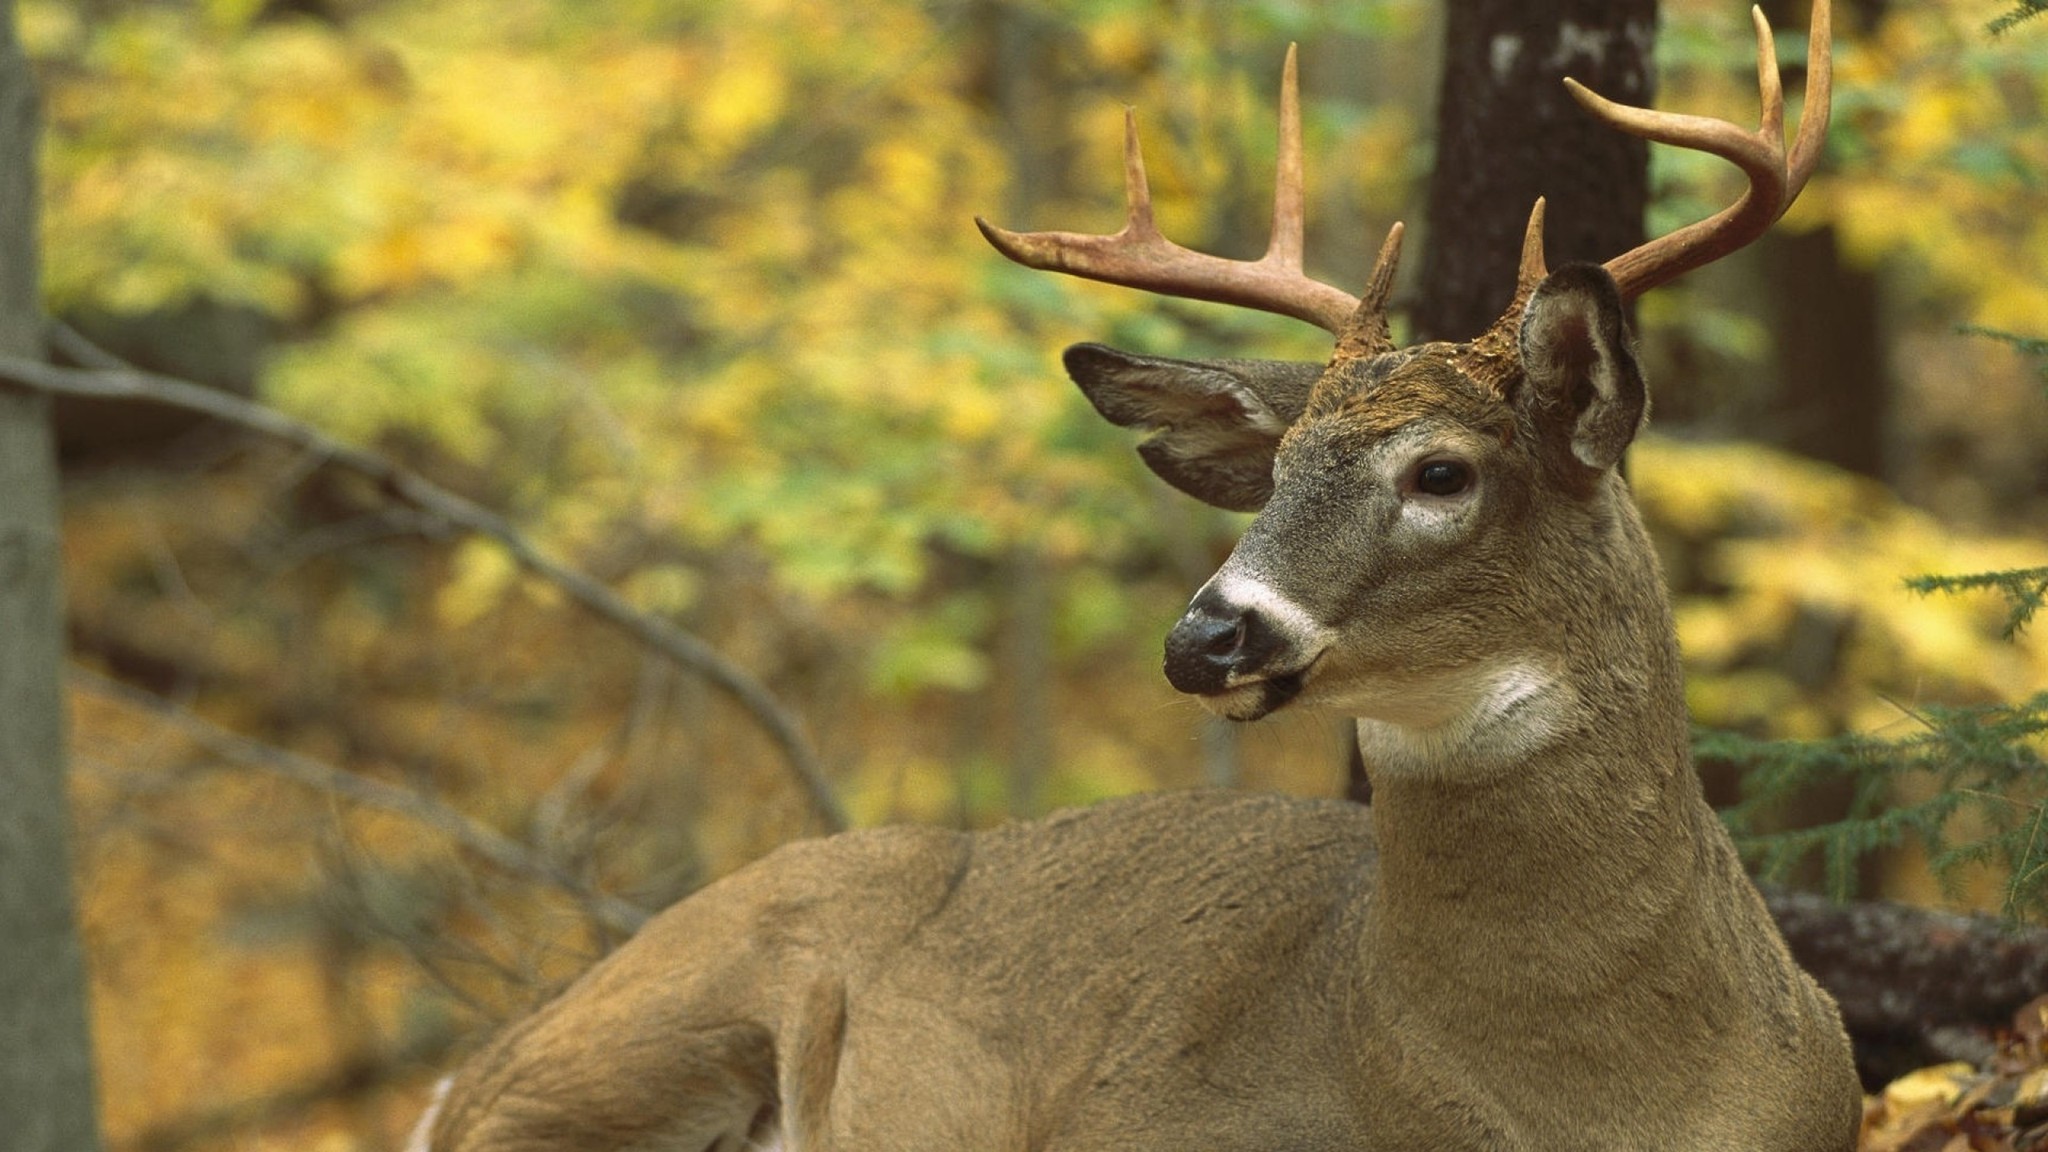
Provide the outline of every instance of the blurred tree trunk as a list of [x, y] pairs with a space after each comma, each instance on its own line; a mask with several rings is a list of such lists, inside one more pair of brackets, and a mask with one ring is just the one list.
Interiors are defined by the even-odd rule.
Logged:
[[[75, 923], [63, 741], [63, 640], [56, 466], [47, 398], [0, 389], [0, 620], [0, 1126], [6, 1147], [17, 1152], [92, 1152], [99, 1147], [82, 951]], [[43, 355], [36, 249], [36, 177], [37, 105], [30, 71], [16, 39], [14, 0], [0, 0], [0, 354]]]
[[1886, 426], [1891, 394], [1880, 342], [1879, 303], [1876, 276], [1842, 263], [1832, 227], [1779, 235], [1761, 247], [1773, 323], [1773, 393], [1767, 405], [1765, 428], [1781, 447], [1876, 479], [1886, 476]]
[[[1512, 297], [1523, 235], [1535, 199], [1547, 197], [1546, 253], [1551, 267], [1575, 260], [1603, 261], [1641, 243], [1648, 186], [1646, 144], [1598, 123], [1572, 99], [1560, 80], [1567, 74], [1621, 103], [1647, 105], [1654, 97], [1653, 47], [1657, 22], [1656, 0], [1567, 0], [1534, 6], [1519, 0], [1463, 0], [1449, 6], [1437, 119], [1438, 159], [1430, 181], [1421, 286], [1412, 315], [1416, 340], [1469, 340], [1498, 319]], [[1346, 795], [1369, 803], [1372, 785], [1350, 730]]]
[[1004, 630], [1000, 648], [1010, 699], [1010, 789], [1009, 812], [1018, 817], [1036, 817], [1044, 807], [1047, 782], [1056, 757], [1054, 691], [1058, 671], [1054, 641], [1054, 572], [1042, 552], [1028, 544], [1019, 544], [1006, 558]]
[[[1001, 560], [1000, 634], [996, 639], [997, 685], [1007, 690], [1009, 812], [1022, 818], [1037, 815], [1044, 806], [1045, 785], [1056, 760], [1054, 690], [1058, 672], [1054, 641], [1055, 571], [1035, 543], [1019, 542]], [[1058, 179], [1058, 125], [1065, 122], [1064, 88], [1052, 74], [1058, 49], [1053, 25], [1028, 6], [992, 2], [982, 8], [990, 45], [990, 82], [995, 105], [1009, 130], [1004, 135], [1011, 153], [1011, 178], [1004, 208], [1008, 220], [1029, 221]]]
[[[1801, 233], [1774, 230], [1760, 245], [1773, 329], [1772, 395], [1765, 405], [1766, 428], [1782, 448], [1881, 480], [1886, 474], [1887, 421], [1893, 393], [1883, 352], [1877, 276], [1844, 263], [1832, 226]], [[1854, 0], [1837, 6], [1838, 34], [1866, 34], [1882, 19], [1888, 5], [1882, 0]], [[1767, 0], [1762, 6], [1775, 27], [1803, 27], [1812, 0]], [[1804, 59], [1781, 60], [1788, 91], [1804, 91]]]
[[1547, 254], [1552, 267], [1574, 260], [1603, 261], [1641, 243], [1648, 189], [1646, 144], [1599, 123], [1576, 104], [1560, 81], [1567, 74], [1621, 103], [1646, 105], [1654, 98], [1653, 46], [1657, 22], [1656, 0], [1565, 0], [1537, 6], [1518, 0], [1464, 0], [1449, 7], [1436, 132], [1438, 156], [1430, 184], [1421, 291], [1412, 317], [1418, 339], [1468, 340], [1499, 317], [1511, 297], [1524, 227], [1536, 197], [1548, 199]]

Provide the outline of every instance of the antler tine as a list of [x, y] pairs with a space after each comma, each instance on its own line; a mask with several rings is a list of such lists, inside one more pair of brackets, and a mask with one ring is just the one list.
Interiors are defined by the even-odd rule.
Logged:
[[1393, 350], [1388, 310], [1393, 291], [1405, 227], [1397, 221], [1391, 227], [1377, 255], [1365, 289], [1355, 309], [1340, 334], [1332, 362], [1369, 356]]
[[1333, 286], [1309, 278], [1302, 272], [1303, 195], [1301, 134], [1295, 51], [1291, 46], [1284, 71], [1272, 236], [1266, 254], [1256, 261], [1239, 261], [1199, 253], [1166, 240], [1156, 228], [1133, 113], [1127, 110], [1125, 152], [1127, 220], [1123, 228], [1110, 236], [1062, 232], [1010, 232], [977, 217], [975, 223], [990, 243], [1010, 259], [1033, 268], [1060, 272], [1177, 297], [1207, 300], [1287, 315], [1341, 335], [1360, 301]]
[[1271, 234], [1265, 258], [1281, 267], [1300, 272], [1303, 266], [1305, 203], [1302, 154], [1303, 150], [1297, 70], [1298, 46], [1290, 42], [1284, 62], [1279, 114], [1280, 118], [1276, 155], [1275, 192]]
[[1807, 102], [1789, 164], [1784, 139], [1782, 86], [1770, 29], [1760, 9], [1754, 9], [1762, 117], [1755, 133], [1714, 118], [1658, 111], [1615, 104], [1568, 78], [1565, 83], [1582, 105], [1607, 124], [1643, 138], [1718, 155], [1739, 167], [1749, 179], [1749, 188], [1733, 206], [1606, 262], [1624, 297], [1634, 297], [1749, 244], [1783, 215], [1817, 164], [1828, 121], [1828, 101], [1831, 95], [1830, 0], [1815, 0], [1808, 60], [1809, 73]]
[[1548, 273], [1544, 249], [1544, 234], [1547, 200], [1539, 196], [1534, 202], [1524, 231], [1514, 294], [1508, 307], [1494, 324], [1459, 355], [1459, 362], [1472, 375], [1505, 397], [1523, 371], [1517, 346], [1524, 309]]
[[1775, 50], [1775, 40], [1767, 19], [1759, 5], [1752, 7], [1751, 13], [1757, 41], [1757, 68], [1761, 107], [1758, 132], [1763, 138], [1776, 142], [1782, 152], [1784, 135], [1784, 105], [1782, 79]]
[[1124, 111], [1124, 159], [1127, 212], [1127, 223], [1122, 232], [1138, 237], [1163, 240], [1155, 225], [1149, 187], [1137, 127], [1135, 110], [1127, 105]]
[[1370, 310], [1384, 317], [1390, 303], [1399, 261], [1405, 229], [1404, 223], [1396, 222], [1390, 228], [1377, 255], [1365, 291], [1359, 302], [1360, 310]]
[[1828, 0], [1816, 0], [1810, 18], [1805, 102], [1788, 166], [1790, 175], [1786, 196], [1788, 203], [1799, 195], [1820, 159], [1831, 118], [1832, 70], [1832, 33], [1831, 6]]
[[1544, 250], [1544, 237], [1546, 198], [1539, 196], [1535, 201], [1526, 226], [1517, 277], [1516, 296], [1518, 300], [1533, 292], [1535, 288], [1548, 274]]

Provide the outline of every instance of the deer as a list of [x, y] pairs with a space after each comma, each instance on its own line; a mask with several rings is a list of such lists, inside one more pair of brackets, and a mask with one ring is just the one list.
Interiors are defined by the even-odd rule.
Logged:
[[1012, 261], [1129, 287], [1270, 311], [1320, 325], [1336, 339], [1327, 364], [1174, 360], [1081, 343], [1064, 352], [1065, 369], [1104, 418], [1148, 434], [1136, 450], [1163, 480], [1200, 501], [1257, 515], [1165, 640], [1164, 672], [1173, 687], [1233, 721], [1313, 707], [1352, 717], [1374, 779], [1373, 805], [1204, 790], [1138, 796], [973, 833], [926, 827], [873, 828], [789, 844], [670, 907], [546, 1006], [500, 1033], [444, 1084], [410, 1145], [418, 1152], [816, 1152], [1254, 1150], [1850, 1152], [1862, 1098], [1836, 1005], [1792, 959], [1694, 773], [1673, 617], [1656, 557], [1619, 466], [1648, 411], [1623, 302], [1753, 242], [1783, 214], [1817, 165], [1830, 107], [1830, 3], [1815, 0], [1805, 109], [1789, 153], [1770, 27], [1754, 9], [1763, 115], [1755, 132], [1712, 118], [1617, 105], [1568, 80], [1580, 104], [1616, 130], [1726, 158], [1749, 177], [1739, 200], [1712, 216], [1605, 262], [1546, 268], [1541, 200], [1531, 214], [1510, 307], [1474, 340], [1395, 348], [1387, 315], [1403, 229], [1394, 225], [1358, 298], [1303, 273], [1301, 137], [1293, 50], [1284, 71], [1273, 237], [1255, 262], [1204, 255], [1165, 240], [1155, 226], [1133, 118], [1125, 122], [1128, 223], [1112, 236], [979, 228]]

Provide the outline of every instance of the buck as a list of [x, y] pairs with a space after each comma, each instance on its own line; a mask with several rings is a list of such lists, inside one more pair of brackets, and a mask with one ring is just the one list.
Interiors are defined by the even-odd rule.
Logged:
[[1813, 9], [1806, 110], [1788, 156], [1770, 31], [1756, 12], [1762, 127], [1617, 106], [1573, 84], [1579, 101], [1614, 128], [1732, 160], [1750, 184], [1731, 208], [1605, 263], [1545, 270], [1538, 202], [1507, 314], [1470, 343], [1393, 347], [1386, 316], [1401, 229], [1390, 232], [1361, 299], [1303, 275], [1298, 104], [1289, 52], [1272, 244], [1260, 261], [1225, 261], [1169, 244], [1154, 227], [1134, 130], [1125, 133], [1129, 223], [1112, 237], [982, 230], [1012, 260], [1129, 286], [1274, 311], [1324, 326], [1337, 340], [1328, 365], [1160, 359], [1084, 343], [1065, 352], [1065, 367], [1104, 417], [1152, 433], [1137, 449], [1160, 477], [1200, 500], [1258, 515], [1165, 642], [1172, 685], [1237, 721], [1310, 705], [1354, 716], [1375, 784], [1374, 806], [1218, 792], [1144, 796], [975, 834], [897, 827], [792, 844], [688, 898], [466, 1064], [422, 1126], [414, 1147], [439, 1152], [1102, 1150], [1851, 1150], [1861, 1098], [1835, 1005], [1793, 961], [1696, 782], [1671, 614], [1654, 554], [1617, 467], [1648, 403], [1621, 311], [1625, 300], [1751, 242], [1781, 215], [1815, 166], [1828, 118], [1829, 5]]

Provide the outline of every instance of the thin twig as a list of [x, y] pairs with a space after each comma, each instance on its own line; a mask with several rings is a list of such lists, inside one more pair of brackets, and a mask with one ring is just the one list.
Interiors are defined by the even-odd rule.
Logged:
[[440, 1066], [455, 1048], [456, 1032], [445, 1024], [435, 1024], [388, 1047], [376, 1046], [349, 1052], [303, 1079], [261, 1095], [205, 1107], [149, 1125], [116, 1146], [121, 1152], [176, 1152], [195, 1147], [251, 1147], [258, 1143], [253, 1134], [270, 1126], [298, 1123], [317, 1106], [335, 1101], [358, 1100], [417, 1076], [422, 1068]]
[[613, 929], [630, 933], [647, 919], [647, 911], [621, 898], [597, 890], [549, 865], [525, 845], [439, 801], [415, 791], [341, 769], [303, 755], [235, 734], [168, 700], [76, 666], [69, 673], [74, 685], [99, 697], [146, 712], [215, 755], [243, 765], [267, 771], [331, 797], [398, 814], [441, 833], [503, 871], [559, 887], [591, 906], [594, 915]]
[[187, 381], [128, 367], [62, 323], [50, 326], [51, 347], [90, 368], [70, 369], [19, 356], [0, 356], [0, 380], [55, 394], [92, 398], [141, 400], [195, 412], [295, 445], [314, 455], [369, 478], [389, 494], [448, 523], [498, 542], [524, 569], [554, 585], [587, 610], [688, 671], [702, 676], [744, 708], [776, 744], [825, 829], [836, 833], [849, 823], [799, 718], [755, 678], [692, 635], [636, 609], [599, 581], [546, 555], [503, 517], [438, 485], [382, 455], [341, 442], [270, 407]]

